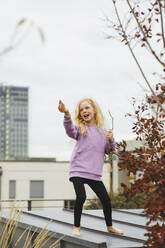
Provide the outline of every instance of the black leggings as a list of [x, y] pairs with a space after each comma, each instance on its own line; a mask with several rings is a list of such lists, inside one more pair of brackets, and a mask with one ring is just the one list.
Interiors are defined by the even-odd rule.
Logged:
[[86, 194], [84, 184], [88, 184], [92, 190], [96, 193], [97, 196], [100, 200], [103, 206], [103, 210], [105, 218], [106, 224], [108, 226], [112, 226], [112, 212], [110, 200], [109, 196], [105, 187], [102, 181], [100, 181], [89, 179], [78, 177], [74, 177], [70, 179], [73, 183], [76, 195], [76, 200], [74, 210], [74, 226], [79, 227], [80, 225], [81, 215], [83, 207], [83, 205], [86, 199]]

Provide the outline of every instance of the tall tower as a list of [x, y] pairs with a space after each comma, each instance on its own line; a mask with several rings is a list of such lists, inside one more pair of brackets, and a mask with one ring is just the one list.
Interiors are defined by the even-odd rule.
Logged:
[[28, 89], [29, 88], [25, 87], [5, 86], [1, 84], [0, 87], [0, 159], [6, 159], [4, 160], [15, 159], [24, 159], [28, 157]]

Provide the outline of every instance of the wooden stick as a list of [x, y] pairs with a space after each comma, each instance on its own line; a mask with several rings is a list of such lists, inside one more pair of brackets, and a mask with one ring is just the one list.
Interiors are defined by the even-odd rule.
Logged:
[[109, 109], [108, 112], [112, 121], [112, 131], [114, 128], [114, 119]]

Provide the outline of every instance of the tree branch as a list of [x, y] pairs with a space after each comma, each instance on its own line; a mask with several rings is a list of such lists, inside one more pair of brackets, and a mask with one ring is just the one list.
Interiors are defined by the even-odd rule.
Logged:
[[146, 43], [149, 48], [149, 49], [153, 55], [163, 67], [165, 67], [165, 63], [159, 59], [159, 58], [155, 52], [152, 48], [149, 42], [148, 41], [148, 40], [140, 23], [137, 17], [136, 16], [134, 11], [129, 1], [130, 0], [126, 0], [127, 3], [131, 11], [131, 12], [133, 15], [136, 21], [139, 28], [142, 33]]
[[[8, 45], [3, 49], [0, 52], [0, 57], [4, 56], [5, 55], [10, 52], [16, 48], [20, 45], [22, 44], [22, 43], [31, 31], [35, 23], [32, 21], [27, 22], [28, 21], [24, 18], [22, 18], [17, 24], [11, 36], [11, 38]], [[46, 41], [45, 40], [44, 34], [41, 28], [37, 26], [38, 32], [39, 30], [39, 35], [40, 37], [42, 42]], [[19, 37], [18, 33], [21, 25], [22, 25], [26, 22], [27, 24], [29, 26], [24, 27], [24, 29], [21, 35]]]
[[10, 45], [11, 46], [9, 46], [5, 48], [1, 51], [0, 52], [0, 57], [4, 56], [5, 55], [14, 49], [14, 47]]
[[159, 100], [159, 99], [156, 95], [150, 84], [145, 75], [135, 55], [131, 47], [129, 40], [127, 39], [127, 35], [123, 27], [119, 14], [117, 9], [115, 0], [112, 0], [112, 1], [114, 5], [115, 10], [119, 23], [121, 29], [123, 33], [123, 37], [126, 42], [126, 44], [127, 44], [130, 51], [139, 69], [143, 77], [151, 92], [153, 96], [160, 108], [165, 114], [165, 108], [164, 110], [163, 106]]
[[[164, 28], [163, 15], [162, 10], [162, 6], [160, 0], [158, 0], [158, 1], [160, 12], [161, 25], [162, 35], [164, 50], [165, 48], [165, 41]], [[164, 6], [164, 8], [165, 8], [165, 7]]]

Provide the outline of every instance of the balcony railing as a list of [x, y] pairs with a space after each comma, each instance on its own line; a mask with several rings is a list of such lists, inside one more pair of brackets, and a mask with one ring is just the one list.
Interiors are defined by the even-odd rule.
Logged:
[[[73, 209], [74, 205], [75, 199], [28, 199], [20, 200], [14, 199], [10, 199], [8, 200], [0, 200], [0, 210], [9, 209], [12, 207], [17, 208], [27, 209], [29, 211], [36, 209], [43, 209], [64, 208]], [[85, 200], [94, 200], [89, 198], [88, 198]]]

